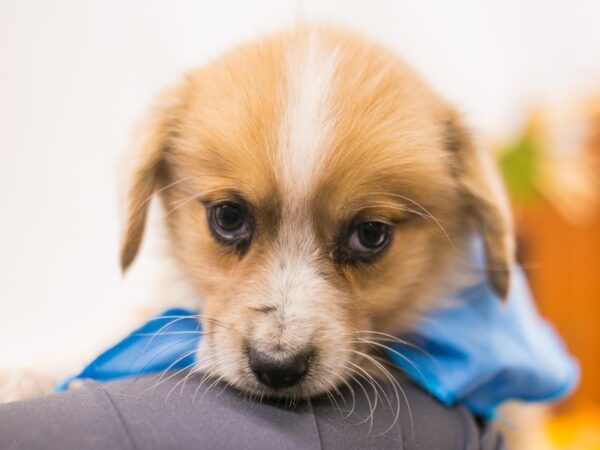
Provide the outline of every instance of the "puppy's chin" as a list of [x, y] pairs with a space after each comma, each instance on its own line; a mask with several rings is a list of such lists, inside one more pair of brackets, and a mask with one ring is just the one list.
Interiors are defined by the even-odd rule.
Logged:
[[323, 383], [315, 383], [308, 377], [303, 381], [291, 387], [275, 389], [268, 387], [256, 381], [252, 374], [250, 374], [242, 380], [238, 379], [233, 382], [228, 381], [226, 376], [222, 379], [243, 393], [252, 397], [256, 397], [277, 400], [296, 400], [307, 399], [321, 396], [332, 390], [334, 386], [328, 386]]

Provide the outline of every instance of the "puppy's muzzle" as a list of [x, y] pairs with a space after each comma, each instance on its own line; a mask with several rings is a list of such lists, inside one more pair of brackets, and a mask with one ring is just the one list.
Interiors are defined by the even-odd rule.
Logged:
[[251, 349], [249, 352], [249, 365], [251, 369], [258, 381], [268, 387], [275, 389], [287, 388], [298, 384], [308, 371], [310, 365], [311, 353], [307, 352], [298, 354], [280, 359], [276, 358], [264, 353]]

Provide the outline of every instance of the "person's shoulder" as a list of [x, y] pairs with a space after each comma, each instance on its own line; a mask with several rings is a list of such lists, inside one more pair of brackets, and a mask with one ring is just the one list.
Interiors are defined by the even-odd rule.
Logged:
[[375, 381], [348, 384], [329, 396], [295, 404], [249, 399], [228, 385], [192, 372], [178, 373], [173, 372], [137, 378], [129, 378], [107, 383], [85, 382], [78, 389], [24, 402], [17, 402], [0, 407], [0, 448], [12, 448], [6, 443], [19, 442], [22, 448], [62, 448], [66, 450], [81, 448], [82, 443], [94, 440], [103, 448], [190, 448], [213, 449], [235, 448], [254, 449], [371, 449], [440, 450], [503, 449], [502, 440], [489, 423], [479, 421], [463, 406], [446, 407], [408, 380], [400, 378], [394, 382]]

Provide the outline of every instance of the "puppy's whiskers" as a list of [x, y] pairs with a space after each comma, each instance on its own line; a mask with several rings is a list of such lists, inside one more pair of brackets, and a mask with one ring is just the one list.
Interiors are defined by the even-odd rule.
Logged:
[[163, 193], [176, 186], [182, 183], [198, 177], [192, 176], [188, 176], [183, 178], [182, 178], [172, 182], [161, 188], [149, 196], [143, 201], [142, 205], [144, 205], [151, 201], [155, 194], [158, 194]]
[[[372, 381], [373, 377], [361, 368], [350, 361], [348, 361], [345, 367], [345, 369], [351, 372], [350, 378], [356, 382], [362, 391], [369, 407], [369, 415], [357, 424], [359, 425], [368, 421], [369, 423], [369, 434], [371, 433], [373, 424], [373, 417], [377, 403], [378, 395], [376, 388]], [[374, 401], [372, 402], [364, 385], [359, 380], [361, 379], [368, 383], [373, 390], [374, 394]], [[354, 367], [348, 367], [349, 364]], [[356, 376], [359, 377], [357, 380]], [[361, 369], [361, 371], [356, 370]]]
[[[361, 352], [357, 352], [377, 367], [377, 368], [388, 380], [393, 388], [396, 399], [397, 408], [394, 420], [392, 423], [382, 434], [384, 434], [393, 429], [399, 418], [400, 414], [400, 402], [399, 393], [402, 395], [407, 406], [411, 430], [411, 436], [414, 432], [414, 423], [410, 404], [407, 396], [402, 387], [391, 373], [378, 361], [370, 355]], [[388, 403], [391, 410], [392, 408], [391, 403]]]
[[370, 201], [366, 204], [358, 208], [354, 209], [357, 213], [358, 212], [375, 207], [383, 207], [394, 210], [406, 212], [420, 217], [426, 219], [433, 219], [430, 215], [420, 211], [395, 203], [375, 200], [376, 201]]
[[[463, 252], [457, 248], [445, 227], [442, 225], [441, 221], [426, 208], [418, 202], [406, 196], [400, 194], [387, 192], [375, 192], [370, 195], [390, 196], [402, 199], [414, 205], [418, 208], [423, 212], [423, 217], [426, 217], [434, 221], [444, 235], [451, 247], [460, 254], [464, 256]], [[402, 207], [398, 205], [398, 209], [403, 210], [407, 210]]]
[[162, 218], [165, 219], [171, 214], [189, 202], [197, 200], [209, 194], [222, 191], [227, 191], [231, 189], [224, 187], [217, 188], [208, 190], [198, 193], [193, 194], [172, 203], [170, 206], [175, 205], [164, 214]]

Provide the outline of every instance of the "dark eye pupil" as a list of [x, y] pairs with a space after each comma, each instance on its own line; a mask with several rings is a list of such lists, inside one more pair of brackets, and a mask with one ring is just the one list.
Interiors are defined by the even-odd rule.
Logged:
[[384, 223], [374, 222], [367, 222], [360, 225], [358, 229], [358, 236], [361, 244], [368, 248], [376, 248], [383, 244], [386, 238], [386, 229]]
[[218, 207], [216, 218], [219, 226], [226, 231], [235, 231], [239, 229], [243, 225], [244, 221], [243, 213], [239, 207], [231, 205], [222, 205]]

